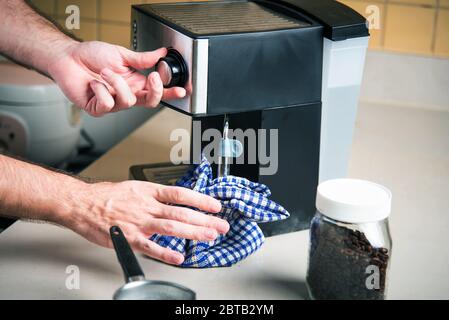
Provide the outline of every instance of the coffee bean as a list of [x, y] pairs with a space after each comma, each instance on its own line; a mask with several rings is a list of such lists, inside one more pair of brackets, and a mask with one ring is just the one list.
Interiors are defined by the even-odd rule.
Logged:
[[[311, 292], [314, 298], [319, 299], [356, 299], [379, 300], [385, 299], [385, 283], [387, 268], [389, 261], [388, 248], [374, 248], [365, 235], [365, 234], [357, 230], [353, 230], [324, 221], [321, 221], [318, 228], [312, 228], [316, 232], [311, 234], [311, 239], [316, 245], [312, 246], [310, 251], [309, 266], [307, 277], [307, 281]], [[370, 265], [375, 265], [379, 267], [380, 277], [380, 289], [376, 290], [369, 290], [366, 286], [367, 275], [366, 270]], [[320, 234], [316, 234], [318, 229]]]

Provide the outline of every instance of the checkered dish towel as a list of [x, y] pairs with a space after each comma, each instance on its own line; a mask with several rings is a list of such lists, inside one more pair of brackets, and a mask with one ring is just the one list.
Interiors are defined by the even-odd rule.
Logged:
[[267, 198], [272, 194], [266, 185], [255, 183], [240, 177], [230, 176], [213, 179], [211, 166], [205, 157], [201, 164], [191, 170], [177, 182], [178, 186], [189, 188], [201, 193], [211, 196], [221, 201], [222, 205], [222, 210], [217, 216], [228, 221], [230, 225], [230, 231], [225, 235], [220, 235], [215, 241], [207, 242], [202, 242], [154, 234], [150, 239], [162, 246], [172, 249], [185, 255], [185, 260], [181, 266], [187, 268], [200, 268], [223, 267], [231, 266], [242, 260], [260, 248], [266, 239], [257, 223], [273, 222], [286, 219], [291, 215], [281, 206]]

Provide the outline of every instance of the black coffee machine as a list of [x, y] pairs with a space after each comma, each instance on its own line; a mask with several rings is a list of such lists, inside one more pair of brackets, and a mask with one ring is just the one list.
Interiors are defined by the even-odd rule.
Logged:
[[[351, 143], [364, 60], [369, 34], [365, 19], [351, 9], [336, 1], [326, 0], [255, 0], [251, 1], [222, 1], [135, 5], [132, 10], [132, 46], [137, 51], [148, 51], [163, 47], [169, 48], [169, 54], [155, 66], [166, 87], [184, 86], [190, 95], [182, 100], [161, 102], [166, 106], [190, 115], [195, 128], [199, 128], [200, 134], [192, 134], [192, 161], [199, 160], [201, 152], [211, 141], [200, 141], [203, 133], [210, 129], [222, 130], [225, 122], [230, 129], [239, 129], [240, 136], [233, 136], [244, 149], [230, 166], [230, 174], [243, 177], [268, 185], [272, 192], [272, 198], [290, 211], [291, 217], [286, 221], [261, 225], [267, 236], [307, 229], [315, 210], [316, 188], [320, 180], [345, 176]], [[185, 166], [162, 165], [136, 166], [131, 169], [131, 178], [160, 182], [176, 178], [186, 170]], [[210, 153], [210, 157], [217, 175], [218, 153]], [[270, 163], [261, 158], [265, 155], [272, 157]]]

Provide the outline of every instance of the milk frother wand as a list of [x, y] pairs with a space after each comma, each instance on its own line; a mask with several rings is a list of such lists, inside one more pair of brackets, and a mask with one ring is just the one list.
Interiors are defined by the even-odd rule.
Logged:
[[228, 115], [225, 115], [224, 120], [224, 125], [223, 134], [222, 138], [220, 142], [220, 151], [218, 159], [218, 177], [226, 177], [230, 172], [230, 168], [229, 145], [229, 122]]
[[225, 114], [224, 119], [223, 133], [222, 138], [220, 142], [218, 160], [218, 177], [225, 177], [230, 175], [230, 166], [233, 162], [233, 158], [237, 158], [241, 156], [243, 152], [243, 145], [239, 140], [230, 138], [229, 127], [229, 118], [227, 114]]

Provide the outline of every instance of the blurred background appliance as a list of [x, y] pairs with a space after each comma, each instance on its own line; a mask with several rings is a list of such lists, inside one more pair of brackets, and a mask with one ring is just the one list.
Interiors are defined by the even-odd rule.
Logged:
[[16, 65], [8, 64], [0, 64], [0, 153], [8, 154], [21, 157], [38, 163], [56, 167], [62, 166], [76, 154], [76, 147], [80, 138], [80, 133], [82, 125], [82, 111], [70, 103], [55, 83], [46, 77], [35, 72]]

